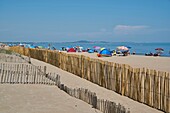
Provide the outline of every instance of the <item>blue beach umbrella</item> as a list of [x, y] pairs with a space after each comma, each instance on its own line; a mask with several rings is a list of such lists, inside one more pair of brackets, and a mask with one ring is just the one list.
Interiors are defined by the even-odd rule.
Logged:
[[92, 47], [96, 50], [100, 50], [101, 47], [97, 46]]
[[127, 46], [128, 49], [131, 49], [133, 47]]

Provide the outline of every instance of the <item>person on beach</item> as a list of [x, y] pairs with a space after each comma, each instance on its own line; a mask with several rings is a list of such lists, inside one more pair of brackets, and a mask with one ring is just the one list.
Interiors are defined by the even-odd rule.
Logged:
[[48, 44], [48, 50], [50, 50], [51, 46], [51, 44]]
[[116, 56], [116, 50], [113, 50], [113, 56]]
[[56, 50], [55, 46], [54, 48], [53, 46], [53, 50]]

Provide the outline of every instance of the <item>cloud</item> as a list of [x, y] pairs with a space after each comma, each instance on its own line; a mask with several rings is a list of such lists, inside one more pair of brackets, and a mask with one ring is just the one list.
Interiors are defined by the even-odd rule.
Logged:
[[143, 25], [129, 26], [131, 25], [116, 25], [114, 28], [114, 33], [117, 34], [138, 34], [143, 33], [143, 31], [149, 28], [149, 26]]
[[117, 30], [135, 30], [148, 28], [149, 26], [140, 25], [136, 26], [122, 25], [117, 25], [117, 27], [116, 25], [114, 29]]

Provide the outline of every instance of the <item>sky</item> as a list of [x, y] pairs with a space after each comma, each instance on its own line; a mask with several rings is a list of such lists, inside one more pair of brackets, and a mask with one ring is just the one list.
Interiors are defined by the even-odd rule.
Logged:
[[170, 42], [170, 0], [0, 0], [0, 41], [4, 42], [12, 41], [16, 41], [20, 42], [24, 41], [37, 42], [65, 42], [82, 40], [97, 41], [122, 42]]

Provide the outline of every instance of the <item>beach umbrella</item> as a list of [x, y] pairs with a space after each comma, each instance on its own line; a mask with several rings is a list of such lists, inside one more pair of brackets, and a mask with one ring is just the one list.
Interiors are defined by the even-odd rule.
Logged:
[[164, 49], [162, 48], [157, 48], [155, 49], [157, 52], [158, 53], [160, 54], [163, 53]]
[[160, 51], [164, 51], [164, 49], [162, 48], [157, 48], [154, 50]]
[[126, 47], [129, 49], [131, 49], [131, 47], [129, 46]]
[[101, 47], [97, 46], [92, 47], [96, 50], [100, 50]]
[[125, 55], [128, 55], [126, 54], [130, 51], [129, 50], [127, 47], [123, 46], [119, 46], [115, 49], [118, 51], [119, 51]]
[[127, 47], [123, 46], [118, 46], [116, 49], [119, 51], [128, 51], [129, 49]]
[[100, 48], [101, 51], [105, 49], [106, 48]]

